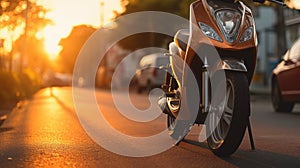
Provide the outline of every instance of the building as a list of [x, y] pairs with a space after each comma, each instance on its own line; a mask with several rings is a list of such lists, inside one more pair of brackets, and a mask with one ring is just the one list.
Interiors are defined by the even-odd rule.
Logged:
[[[277, 47], [277, 41], [282, 39], [277, 39], [277, 32], [276, 28], [278, 17], [275, 8], [262, 6], [253, 8], [253, 13], [255, 17], [255, 20], [258, 37], [259, 44], [258, 49], [258, 55], [256, 71], [253, 79], [253, 83], [251, 87], [253, 89], [266, 89], [270, 88], [270, 78], [272, 71], [275, 67], [279, 61], [280, 55], [278, 55], [280, 48]], [[284, 16], [285, 24], [286, 36], [287, 48], [290, 48], [293, 43], [300, 35], [300, 11], [288, 8], [284, 8]]]
[[273, 64], [276, 52], [274, 49], [276, 48], [276, 33], [274, 29], [274, 27], [276, 24], [277, 19], [276, 14], [274, 8], [262, 6], [257, 7], [253, 8], [253, 12], [255, 19], [256, 28], [258, 39], [258, 43], [257, 64], [256, 71], [253, 79], [253, 83], [251, 87], [256, 89], [264, 87], [262, 88], [268, 87], [269, 81], [269, 77], [274, 65]]
[[300, 37], [300, 10], [296, 10], [287, 8], [284, 12], [285, 20], [286, 31], [287, 39], [287, 47], [289, 48], [298, 37]]

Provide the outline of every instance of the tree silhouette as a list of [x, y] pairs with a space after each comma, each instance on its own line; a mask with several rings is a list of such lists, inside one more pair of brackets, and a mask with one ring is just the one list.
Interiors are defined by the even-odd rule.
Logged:
[[[177, 14], [180, 10], [180, 3], [176, 0], [150, 0], [152, 1], [146, 0], [127, 0], [128, 3], [124, 3], [125, 5], [126, 11], [125, 11], [121, 14], [118, 16], [124, 16], [124, 15], [136, 12], [145, 11], [160, 11]], [[119, 42], [119, 45], [125, 49], [134, 50], [146, 47], [167, 47], [167, 43], [171, 41], [172, 37], [156, 33], [148, 32], [146, 33], [142, 33], [133, 35], [128, 37], [124, 39]], [[122, 24], [120, 25], [125, 27], [122, 29], [126, 29], [126, 27], [137, 26], [133, 23], [127, 22], [129, 23], [120, 23]], [[149, 24], [150, 27], [152, 23], [146, 23], [144, 24]]]
[[[11, 43], [11, 50], [9, 54], [10, 55], [9, 62], [9, 68], [11, 71], [12, 63], [12, 58], [15, 52], [21, 53], [21, 56], [26, 55], [28, 60], [31, 60], [30, 55], [25, 51], [31, 51], [40, 46], [30, 45], [26, 45], [29, 39], [34, 41], [38, 41], [36, 37], [36, 34], [47, 25], [52, 23], [51, 20], [45, 18], [45, 15], [48, 10], [44, 6], [38, 5], [35, 1], [23, 0], [0, 0], [0, 23], [1, 21], [0, 28], [1, 30], [5, 30], [9, 35], [3, 38], [6, 40], [10, 39]], [[18, 45], [19, 46], [15, 47], [13, 41], [18, 39]], [[38, 43], [34, 43], [38, 45]], [[8, 52], [10, 51], [5, 51]]]
[[96, 30], [95, 28], [85, 25], [80, 25], [74, 27], [69, 36], [65, 38], [60, 41], [59, 45], [63, 47], [63, 48], [59, 55], [59, 61], [61, 66], [60, 69], [63, 72], [68, 73], [72, 73], [77, 56], [78, 55], [81, 48], [84, 44], [85, 42]]

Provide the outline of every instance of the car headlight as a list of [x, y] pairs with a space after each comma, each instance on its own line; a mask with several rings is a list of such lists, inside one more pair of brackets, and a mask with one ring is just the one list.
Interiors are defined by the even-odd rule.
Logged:
[[242, 35], [239, 42], [241, 43], [249, 40], [253, 37], [253, 29], [254, 28], [250, 27], [246, 29]]
[[222, 39], [221, 38], [215, 30], [209, 26], [201, 22], [199, 22], [199, 25], [202, 32], [208, 37], [218, 41], [222, 42]]
[[241, 15], [238, 11], [225, 9], [226, 10], [220, 10], [215, 13], [215, 17], [219, 28], [222, 32], [227, 42], [232, 43], [236, 40], [238, 32], [237, 32], [239, 28], [241, 21]]

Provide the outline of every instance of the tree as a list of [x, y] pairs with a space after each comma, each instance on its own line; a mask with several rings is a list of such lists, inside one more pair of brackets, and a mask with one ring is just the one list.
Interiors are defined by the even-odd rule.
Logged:
[[[3, 37], [6, 39], [10, 39], [11, 43], [11, 48], [10, 54], [9, 68], [11, 71], [12, 63], [12, 59], [14, 52], [18, 52], [21, 54], [21, 58], [23, 58], [23, 55], [28, 55], [25, 50], [30, 51], [36, 47], [31, 45], [26, 45], [27, 39], [36, 39], [37, 32], [44, 28], [48, 24], [52, 23], [51, 20], [45, 18], [45, 14], [48, 10], [42, 6], [38, 5], [35, 1], [23, 0], [0, 0], [0, 29], [7, 32], [10, 35], [7, 37]], [[23, 40], [19, 39], [19, 44], [16, 49], [14, 45], [14, 41], [20, 37], [22, 34], [22, 39]], [[23, 41], [21, 46], [21, 41]], [[31, 58], [26, 58], [29, 59]]]
[[[153, 1], [145, 0], [127, 0], [128, 3], [124, 3], [126, 9], [123, 13], [118, 15], [119, 16], [123, 16], [127, 14], [144, 11], [159, 11], [171, 13], [175, 14], [179, 14], [179, 12], [181, 7], [177, 0], [151, 0]], [[157, 33], [147, 32], [144, 33], [136, 34], [128, 37], [124, 39], [119, 42], [119, 45], [125, 49], [134, 50], [147, 47], [160, 47], [167, 46], [168, 42], [172, 41], [173, 37]], [[132, 26], [135, 26], [135, 23], [119, 23], [119, 26], [123, 26], [122, 29], [125, 29]], [[151, 23], [146, 23], [150, 25], [151, 27]], [[149, 21], [152, 18], [148, 18]]]
[[150, 0], [152, 1], [146, 0], [128, 0], [128, 3], [125, 4], [126, 11], [121, 14], [122, 15], [129, 14], [134, 12], [147, 11], [160, 11], [172, 13], [176, 13], [179, 11], [180, 7], [180, 6], [177, 0]]
[[277, 17], [277, 23], [275, 27], [276, 28], [277, 40], [277, 52], [278, 60], [282, 58], [280, 57], [286, 52], [287, 48], [286, 31], [285, 22], [284, 11], [282, 6], [276, 6], [275, 11], [276, 9]]
[[96, 30], [95, 28], [89, 26], [83, 25], [78, 25], [80, 26], [75, 26], [72, 30], [69, 36], [65, 38], [60, 41], [59, 45], [63, 47], [63, 48], [59, 55], [59, 59], [60, 65], [64, 65], [60, 67], [61, 71], [68, 73], [72, 73], [74, 68], [75, 62], [80, 51], [85, 42]]
[[197, 0], [187, 0], [180, 2], [180, 10], [176, 13], [179, 13], [177, 14], [187, 19], [189, 19], [189, 16], [190, 4], [196, 1]]
[[11, 1], [7, 0], [1, 0], [0, 3], [1, 1], [0, 10], [0, 15], [1, 17], [4, 13], [13, 11], [18, 7], [20, 3], [24, 3], [25, 2], [26, 4], [26, 0], [15, 0]]
[[[47, 54], [44, 49], [44, 41], [43, 39], [39, 39], [32, 35], [28, 35], [26, 38], [26, 56], [27, 56], [24, 61], [26, 62], [26, 66], [31, 69], [39, 69], [39, 70], [41, 73], [45, 71], [48, 66], [49, 68], [49, 61], [47, 55]], [[20, 54], [24, 48], [24, 43], [25, 35], [23, 34], [16, 40], [14, 50]]]

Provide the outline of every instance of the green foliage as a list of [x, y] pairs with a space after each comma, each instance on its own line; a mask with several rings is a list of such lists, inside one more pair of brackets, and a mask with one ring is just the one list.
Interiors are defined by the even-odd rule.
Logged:
[[0, 91], [0, 99], [1, 103], [12, 102], [16, 102], [23, 99], [30, 98], [35, 92], [41, 88], [42, 84], [41, 79], [39, 75], [33, 71], [29, 69], [24, 69], [23, 72], [19, 74], [15, 73], [11, 73], [7, 71], [0, 71], [0, 80], [1, 78], [0, 86], [1, 90]]
[[31, 97], [35, 92], [41, 88], [42, 84], [42, 80], [40, 76], [35, 72], [29, 69], [25, 69], [18, 75], [19, 83], [19, 90], [18, 97], [22, 99]]
[[179, 9], [179, 5], [178, 0], [150, 0], [152, 1], [146, 0], [128, 0], [128, 4], [124, 7], [126, 7], [126, 11], [122, 14], [127, 14], [135, 12], [144, 11], [162, 11], [172, 13], [176, 13]]
[[187, 0], [183, 1], [173, 0], [150, 0], [152, 1], [146, 0], [128, 0], [128, 2], [126, 6], [125, 4], [126, 11], [120, 15], [123, 15], [135, 12], [144, 11], [161, 11], [176, 14], [185, 18], [188, 19], [189, 13], [189, 5], [197, 0]]
[[49, 10], [38, 4], [34, 1], [18, 0], [9, 0], [11, 1], [4, 0], [0, 0], [0, 19], [1, 23], [0, 28], [8, 28], [8, 30], [13, 31], [19, 27], [24, 26], [24, 22], [26, 21], [26, 13], [29, 20], [30, 18], [30, 22], [28, 22], [28, 27], [30, 31], [34, 34], [46, 25], [52, 23], [51, 20], [45, 18], [45, 14]]
[[[0, 0], [0, 31], [4, 30], [9, 32], [0, 35], [0, 39], [5, 39], [6, 43], [11, 40], [14, 40], [11, 51], [4, 47], [2, 54], [9, 55], [14, 55], [15, 53], [19, 53], [23, 56], [27, 56], [29, 66], [34, 67], [38, 67], [41, 69], [45, 67], [46, 58], [46, 54], [44, 48], [43, 39], [37, 39], [36, 34], [42, 29], [48, 25], [53, 23], [52, 21], [46, 18], [45, 15], [49, 10], [42, 6], [38, 4], [36, 0]], [[9, 65], [12, 65], [12, 59], [8, 60], [3, 60], [8, 62]]]
[[10, 73], [6, 71], [0, 71], [0, 80], [1, 78], [0, 86], [1, 90], [0, 91], [0, 100], [2, 103], [5, 102], [9, 101], [13, 101], [17, 99], [18, 87], [19, 83], [18, 82], [18, 78], [16, 74]]
[[182, 1], [179, 5], [180, 5], [180, 9], [177, 13], [178, 15], [183, 17], [187, 19], [189, 18], [189, 16], [190, 4], [196, 1], [197, 0], [184, 0], [186, 1]]
[[[132, 13], [143, 11], [161, 11], [170, 13], [181, 16], [188, 19], [189, 15], [189, 5], [196, 0], [187, 0], [183, 1], [173, 0], [150, 0], [152, 1], [146, 0], [128, 0], [128, 3], [125, 5], [126, 11], [120, 16]], [[120, 41], [118, 44], [125, 49], [134, 50], [147, 47], [166, 47], [169, 42], [173, 40], [173, 37], [168, 36], [156, 33], [147, 32], [149, 33], [135, 34]], [[124, 29], [136, 26], [135, 23], [126, 22], [123, 29]], [[125, 23], [118, 23], [119, 28]], [[174, 26], [174, 34], [177, 30]], [[149, 20], [146, 24], [150, 25]]]
[[15, 10], [20, 4], [25, 3], [26, 3], [26, 0], [0, 0], [1, 5], [0, 6], [0, 17], [3, 13], [8, 12], [10, 12]]
[[24, 48], [24, 35], [21, 35], [15, 42], [14, 47], [14, 51], [19, 53], [23, 53], [24, 56], [28, 58], [27, 61], [27, 67], [29, 67], [33, 69], [36, 68], [40, 69], [43, 72], [49, 65], [48, 56], [47, 58], [47, 53], [45, 52], [44, 41], [43, 39], [39, 39], [34, 36], [27, 36], [26, 40], [26, 44], [25, 47], [27, 48]]

